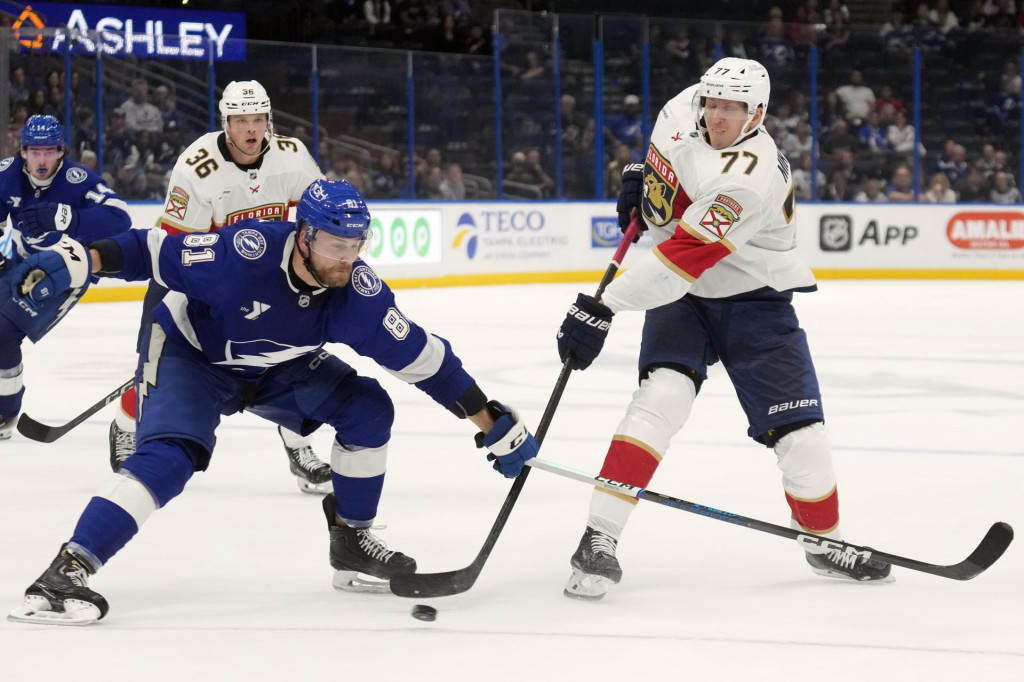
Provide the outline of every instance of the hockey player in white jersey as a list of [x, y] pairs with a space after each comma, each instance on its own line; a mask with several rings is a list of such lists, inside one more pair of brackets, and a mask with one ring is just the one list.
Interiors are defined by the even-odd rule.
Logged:
[[[161, 216], [161, 227], [171, 234], [209, 232], [248, 218], [277, 221], [287, 220], [289, 207], [295, 205], [305, 188], [323, 175], [303, 143], [297, 139], [274, 135], [271, 102], [265, 89], [256, 81], [230, 82], [225, 89], [219, 106], [223, 130], [204, 134], [180, 155], [170, 177], [165, 206]], [[279, 427], [291, 472], [302, 492], [327, 493], [330, 489], [330, 467], [314, 455], [310, 438]], [[110, 427], [110, 462], [114, 472], [135, 450], [137, 393], [134, 388], [121, 397], [121, 408]], [[167, 290], [151, 283], [144, 306], [143, 325], [152, 309]]]
[[[617, 209], [623, 229], [638, 211], [642, 228], [650, 229], [657, 245], [606, 289], [601, 300], [581, 294], [558, 330], [558, 349], [563, 361], [572, 353], [575, 369], [585, 369], [599, 354], [614, 314], [629, 310], [647, 310], [639, 357], [640, 383], [609, 446], [600, 476], [646, 488], [674, 436], [686, 421], [710, 365], [721, 359], [748, 419], [748, 436], [775, 451], [794, 528], [813, 534], [840, 538], [837, 488], [819, 389], [807, 342], [791, 303], [793, 292], [816, 290], [814, 276], [797, 254], [790, 166], [762, 125], [769, 101], [769, 73], [756, 61], [728, 57], [714, 64], [698, 82], [668, 102], [658, 116], [645, 162], [626, 167]], [[615, 549], [637, 499], [594, 489], [586, 530], [571, 560], [572, 573], [564, 592], [571, 598], [600, 599], [622, 576]], [[860, 581], [888, 580], [890, 565], [834, 551], [805, 555], [815, 573]]]

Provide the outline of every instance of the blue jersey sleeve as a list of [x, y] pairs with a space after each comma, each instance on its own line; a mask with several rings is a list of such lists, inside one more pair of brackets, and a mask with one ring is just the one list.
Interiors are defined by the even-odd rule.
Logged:
[[72, 237], [85, 244], [122, 233], [131, 228], [131, 222], [125, 202], [95, 174], [90, 174], [89, 181], [93, 183], [85, 188], [78, 200], [78, 224]]
[[20, 197], [20, 187], [19, 183], [20, 173], [20, 165], [15, 157], [9, 157], [0, 161], [0, 233], [2, 230], [4, 221], [9, 217], [10, 213], [11, 198], [14, 196]]
[[430, 333], [406, 317], [398, 308], [392, 291], [367, 265], [359, 263], [353, 270], [353, 281], [339, 299], [344, 302], [332, 309], [328, 322], [328, 340], [346, 344], [361, 355], [371, 358], [399, 379], [416, 386], [445, 408], [450, 410], [475, 382], [465, 369], [448, 341]]
[[228, 249], [218, 233], [204, 233], [171, 235], [160, 229], [131, 229], [113, 238], [120, 247], [123, 262], [118, 278], [130, 281], [152, 280], [166, 288], [184, 293], [190, 298], [210, 303], [225, 281], [232, 281], [232, 263]]

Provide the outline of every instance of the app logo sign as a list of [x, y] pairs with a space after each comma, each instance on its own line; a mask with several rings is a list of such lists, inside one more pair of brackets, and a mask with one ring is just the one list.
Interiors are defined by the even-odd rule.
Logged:
[[852, 248], [853, 236], [853, 226], [851, 216], [843, 215], [823, 215], [820, 219], [820, 249], [827, 252], [848, 251]]
[[622, 237], [622, 233], [619, 228], [617, 217], [591, 217], [591, 246], [594, 248], [616, 248], [619, 244]]
[[1024, 213], [1015, 211], [989, 212], [974, 211], [957, 213], [948, 222], [946, 231], [949, 242], [958, 249], [969, 250], [1014, 250], [1024, 248]]

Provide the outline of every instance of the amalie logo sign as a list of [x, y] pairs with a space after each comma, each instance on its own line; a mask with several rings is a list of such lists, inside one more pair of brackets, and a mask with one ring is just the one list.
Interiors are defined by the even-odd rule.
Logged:
[[1024, 213], [1013, 211], [978, 211], [974, 212], [961, 212], [954, 215], [947, 224], [947, 238], [957, 248], [968, 250], [1008, 250], [1024, 248]]

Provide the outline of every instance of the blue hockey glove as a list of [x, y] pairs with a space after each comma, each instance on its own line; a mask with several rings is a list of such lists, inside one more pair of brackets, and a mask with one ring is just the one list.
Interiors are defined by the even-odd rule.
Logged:
[[625, 166], [622, 175], [622, 185], [616, 207], [620, 230], [625, 233], [630, 223], [634, 209], [639, 219], [639, 229], [633, 240], [633, 244], [639, 240], [640, 236], [648, 227], [642, 217], [641, 208], [641, 203], [643, 196], [643, 164], [633, 163]]
[[11, 282], [13, 299], [26, 305], [32, 310], [38, 312], [49, 298], [70, 288], [71, 276], [61, 256], [53, 251], [45, 251], [33, 255], [15, 267]]
[[559, 356], [563, 364], [571, 351], [573, 358], [571, 369], [585, 370], [599, 355], [609, 330], [614, 312], [593, 297], [580, 293], [575, 304], [571, 306], [557, 333], [557, 343]]
[[486, 405], [488, 412], [494, 421], [494, 425], [488, 433], [479, 433], [475, 436], [477, 447], [486, 447], [490, 452], [486, 458], [493, 463], [493, 468], [508, 478], [515, 478], [520, 474], [526, 461], [536, 456], [539, 450], [539, 445], [516, 412], [495, 401], [489, 401]]
[[69, 205], [61, 203], [41, 203], [23, 209], [17, 214], [16, 227], [23, 236], [30, 239], [37, 238], [47, 232], [53, 231], [66, 232], [73, 232], [78, 223], [78, 215]]
[[87, 250], [79, 243], [63, 235], [52, 247], [30, 255], [13, 269], [11, 279], [11, 297], [23, 307], [36, 314], [45, 305], [48, 299], [63, 293], [71, 288], [84, 286], [88, 281], [90, 269], [90, 259]]

